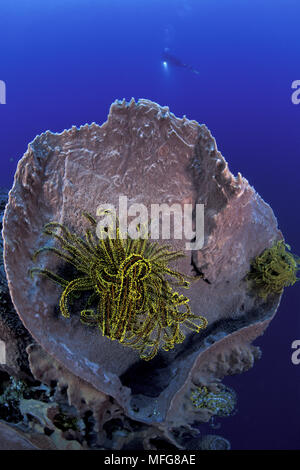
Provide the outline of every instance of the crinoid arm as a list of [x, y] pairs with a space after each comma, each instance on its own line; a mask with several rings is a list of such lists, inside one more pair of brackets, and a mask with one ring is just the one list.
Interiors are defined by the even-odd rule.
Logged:
[[60, 302], [59, 304], [61, 312], [64, 317], [68, 317], [70, 316], [68, 308], [68, 297], [74, 292], [81, 291], [85, 291], [89, 290], [93, 288], [93, 284], [91, 280], [89, 278], [85, 277], [83, 278], [78, 278], [68, 283], [61, 296]]
[[173, 290], [177, 287], [188, 289], [191, 278], [170, 267], [169, 263], [184, 256], [184, 252], [172, 250], [169, 246], [149, 241], [148, 237], [133, 239], [123, 237], [117, 225], [115, 232], [108, 230], [103, 237], [98, 238], [95, 234], [97, 222], [89, 213], [82, 214], [92, 227], [86, 230], [83, 236], [72, 233], [68, 228], [56, 222], [47, 223], [43, 233], [54, 238], [60, 247], [43, 247], [35, 253], [34, 260], [43, 252], [51, 252], [76, 269], [77, 273], [72, 280], [68, 281], [47, 269], [33, 268], [31, 274], [40, 274], [61, 285], [63, 289], [59, 303], [60, 311], [64, 317], [69, 317], [71, 301], [75, 296], [84, 302], [85, 306], [79, 318], [84, 325], [97, 326], [103, 335], [122, 344], [138, 351], [141, 359], [150, 360], [156, 356], [160, 349], [168, 351], [184, 341], [185, 337], [184, 329], [198, 333], [207, 326], [207, 320], [202, 316], [192, 313], [189, 306], [189, 298]]

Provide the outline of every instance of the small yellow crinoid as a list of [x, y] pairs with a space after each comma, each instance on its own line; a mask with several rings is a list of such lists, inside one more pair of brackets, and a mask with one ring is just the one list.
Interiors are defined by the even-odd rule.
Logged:
[[96, 221], [91, 215], [84, 212], [84, 216], [90, 223], [94, 231], [86, 230], [84, 238], [72, 233], [66, 227], [56, 222], [45, 224], [44, 233], [55, 238], [59, 244], [60, 248], [46, 246], [38, 250], [34, 255], [34, 261], [41, 252], [48, 251], [53, 252], [66, 262], [76, 268], [76, 275], [70, 282], [49, 270], [36, 267], [31, 270], [31, 274], [41, 274], [53, 280], [63, 287], [59, 305], [63, 317], [70, 317], [70, 301], [74, 295], [81, 297], [86, 305], [81, 312], [81, 321], [85, 324], [98, 326], [103, 335], [122, 344], [138, 350], [141, 358], [148, 361], [157, 354], [160, 347], [166, 352], [185, 340], [183, 328], [198, 332], [207, 326], [207, 320], [202, 316], [194, 314], [190, 310], [188, 297], [177, 292], [174, 287], [188, 288], [190, 283], [183, 274], [169, 267], [170, 262], [185, 255], [180, 251], [171, 251], [169, 246], [149, 241], [147, 237], [133, 239], [129, 237], [122, 239], [118, 225], [114, 237], [109, 235], [99, 238], [95, 235]]
[[259, 296], [265, 299], [271, 294], [281, 294], [284, 288], [294, 284], [298, 281], [297, 274], [300, 264], [300, 258], [294, 255], [290, 251], [290, 246], [285, 243], [284, 240], [280, 240], [265, 250], [258, 256], [252, 260], [250, 271], [247, 276], [247, 279], [253, 282], [253, 286], [257, 289]]

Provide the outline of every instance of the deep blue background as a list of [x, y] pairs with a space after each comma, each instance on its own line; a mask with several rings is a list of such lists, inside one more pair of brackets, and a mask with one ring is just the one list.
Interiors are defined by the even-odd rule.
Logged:
[[[176, 116], [184, 115], [207, 125], [217, 140], [218, 147], [228, 161], [230, 169], [235, 175], [239, 170], [273, 208], [286, 239], [296, 253], [300, 254], [300, 212], [298, 208], [300, 175], [299, 144], [300, 107], [291, 103], [291, 81], [300, 79], [299, 60], [300, 36], [300, 0], [20, 0], [0, 0], [0, 78], [7, 84], [7, 105], [0, 105], [0, 154], [1, 164], [0, 185], [10, 187], [17, 162], [35, 136], [48, 129], [58, 132], [73, 125], [95, 122], [102, 124], [106, 119], [110, 104], [116, 99], [147, 98], [168, 106]], [[238, 393], [239, 413], [230, 418], [223, 419], [221, 428], [214, 431], [229, 439], [233, 449], [300, 449], [300, 367], [291, 363], [291, 342], [300, 338], [300, 284], [286, 291], [278, 313], [263, 337], [254, 342], [263, 348], [263, 356], [253, 369], [243, 375], [225, 379]], [[199, 76], [180, 68], [163, 69], [161, 55], [165, 46], [184, 62], [191, 64], [200, 71]]]

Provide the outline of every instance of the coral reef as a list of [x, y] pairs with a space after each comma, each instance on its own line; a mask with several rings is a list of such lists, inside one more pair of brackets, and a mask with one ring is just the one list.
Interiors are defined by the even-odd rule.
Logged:
[[[90, 385], [71, 373], [49, 355], [38, 345], [32, 344], [27, 349], [31, 370], [36, 380], [35, 384], [27, 384], [22, 381], [7, 378], [2, 381], [3, 389], [0, 398], [0, 435], [4, 437], [0, 445], [0, 449], [13, 448], [19, 448], [17, 443], [19, 439], [24, 448], [37, 449], [81, 450], [88, 449], [104, 449], [123, 450], [142, 449], [151, 450], [202, 449], [203, 437], [196, 428], [186, 424], [172, 429], [155, 424], [150, 426], [128, 418], [124, 412], [112, 398], [103, 394]], [[10, 447], [8, 440], [12, 435]]]
[[17, 429], [2, 422], [0, 422], [0, 450], [38, 450], [38, 447], [31, 443], [27, 436], [25, 435]]
[[[241, 175], [233, 176], [208, 129], [194, 121], [176, 117], [166, 108], [147, 100], [124, 102], [112, 103], [107, 121], [101, 127], [95, 123], [53, 134], [49, 131], [35, 138], [19, 163], [3, 220], [4, 261], [10, 296], [28, 337], [22, 343], [28, 375], [49, 389], [49, 397], [44, 393], [43, 400], [31, 393], [19, 402], [23, 423], [31, 437], [31, 442], [41, 448], [64, 448], [68, 445], [83, 448], [153, 448], [170, 449], [221, 447], [228, 448], [229, 442], [219, 443], [217, 437], [200, 444], [202, 437], [194, 424], [208, 422], [213, 414], [209, 407], [195, 408], [190, 398], [195, 387], [206, 387], [211, 391], [219, 390], [222, 377], [247, 371], [260, 356], [260, 349], [250, 344], [265, 331], [278, 308], [281, 292], [272, 292], [265, 299], [249, 286], [248, 275], [252, 261], [283, 238], [272, 210]], [[28, 277], [28, 268], [35, 268], [31, 255], [44, 247], [42, 229], [50, 221], [56, 221], [61, 231], [65, 227], [81, 239], [89, 229], [89, 221], [82, 222], [82, 212], [96, 216], [98, 206], [109, 203], [117, 207], [120, 195], [126, 194], [129, 204], [142, 203], [150, 210], [152, 204], [176, 204], [183, 209], [185, 204], [204, 204], [204, 246], [200, 249], [187, 252], [187, 256], [174, 259], [173, 271], [194, 279], [188, 292], [190, 310], [198, 317], [204, 314], [209, 324], [198, 333], [189, 330], [184, 339], [167, 352], [160, 348], [150, 361], [141, 361], [140, 352], [100, 334], [97, 328], [83, 328], [79, 321], [82, 302], [61, 305], [65, 313], [70, 311], [70, 318], [63, 318], [58, 308], [62, 285], [50, 282], [42, 276]], [[46, 255], [39, 257], [39, 269], [56, 275], [64, 280], [69, 260], [58, 257], [52, 244]], [[170, 251], [185, 252], [185, 241], [170, 234]], [[138, 264], [138, 274], [147, 269], [144, 256]], [[182, 299], [184, 286], [180, 285], [175, 303]], [[190, 222], [195, 223], [195, 209]], [[31, 400], [42, 401], [41, 407]]]
[[[30, 378], [31, 375], [29, 367], [27, 355], [25, 351], [27, 345], [33, 342], [33, 339], [22, 323], [15, 310], [11, 300], [7, 283], [3, 262], [3, 244], [2, 237], [0, 237], [0, 339], [5, 358], [2, 362], [0, 359], [0, 370], [4, 370], [10, 375], [20, 378]], [[2, 230], [2, 222], [4, 211], [8, 198], [8, 191], [2, 188], [0, 190], [0, 225]]]

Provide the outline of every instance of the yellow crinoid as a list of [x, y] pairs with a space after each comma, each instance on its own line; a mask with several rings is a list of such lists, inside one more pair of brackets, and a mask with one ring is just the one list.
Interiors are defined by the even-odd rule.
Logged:
[[284, 288], [294, 284], [300, 279], [296, 276], [300, 266], [300, 258], [290, 252], [291, 249], [289, 245], [284, 242], [284, 240], [279, 240], [270, 247], [266, 249], [258, 256], [252, 260], [250, 270], [247, 276], [248, 280], [252, 281], [254, 286], [257, 290], [260, 297], [266, 299], [271, 294], [282, 294]]
[[96, 221], [89, 213], [82, 214], [90, 223], [94, 231], [87, 229], [83, 238], [73, 233], [66, 227], [56, 222], [45, 224], [44, 233], [56, 239], [61, 248], [46, 246], [35, 252], [34, 261], [41, 252], [48, 251], [53, 252], [66, 262], [76, 268], [76, 274], [70, 282], [49, 270], [36, 267], [31, 270], [31, 274], [41, 274], [53, 280], [63, 287], [59, 305], [63, 317], [70, 317], [70, 302], [74, 296], [81, 297], [85, 307], [81, 312], [81, 321], [85, 324], [98, 326], [103, 335], [122, 344], [138, 350], [142, 359], [149, 360], [155, 356], [160, 348], [167, 351], [185, 340], [183, 327], [197, 332], [206, 327], [207, 321], [204, 317], [191, 312], [188, 298], [174, 290], [174, 286], [188, 288], [189, 284], [186, 276], [168, 266], [168, 263], [185, 255], [180, 251], [171, 251], [169, 246], [149, 241], [148, 237], [134, 239], [129, 237], [123, 238], [117, 225], [113, 238], [108, 231], [105, 237], [96, 237]]

